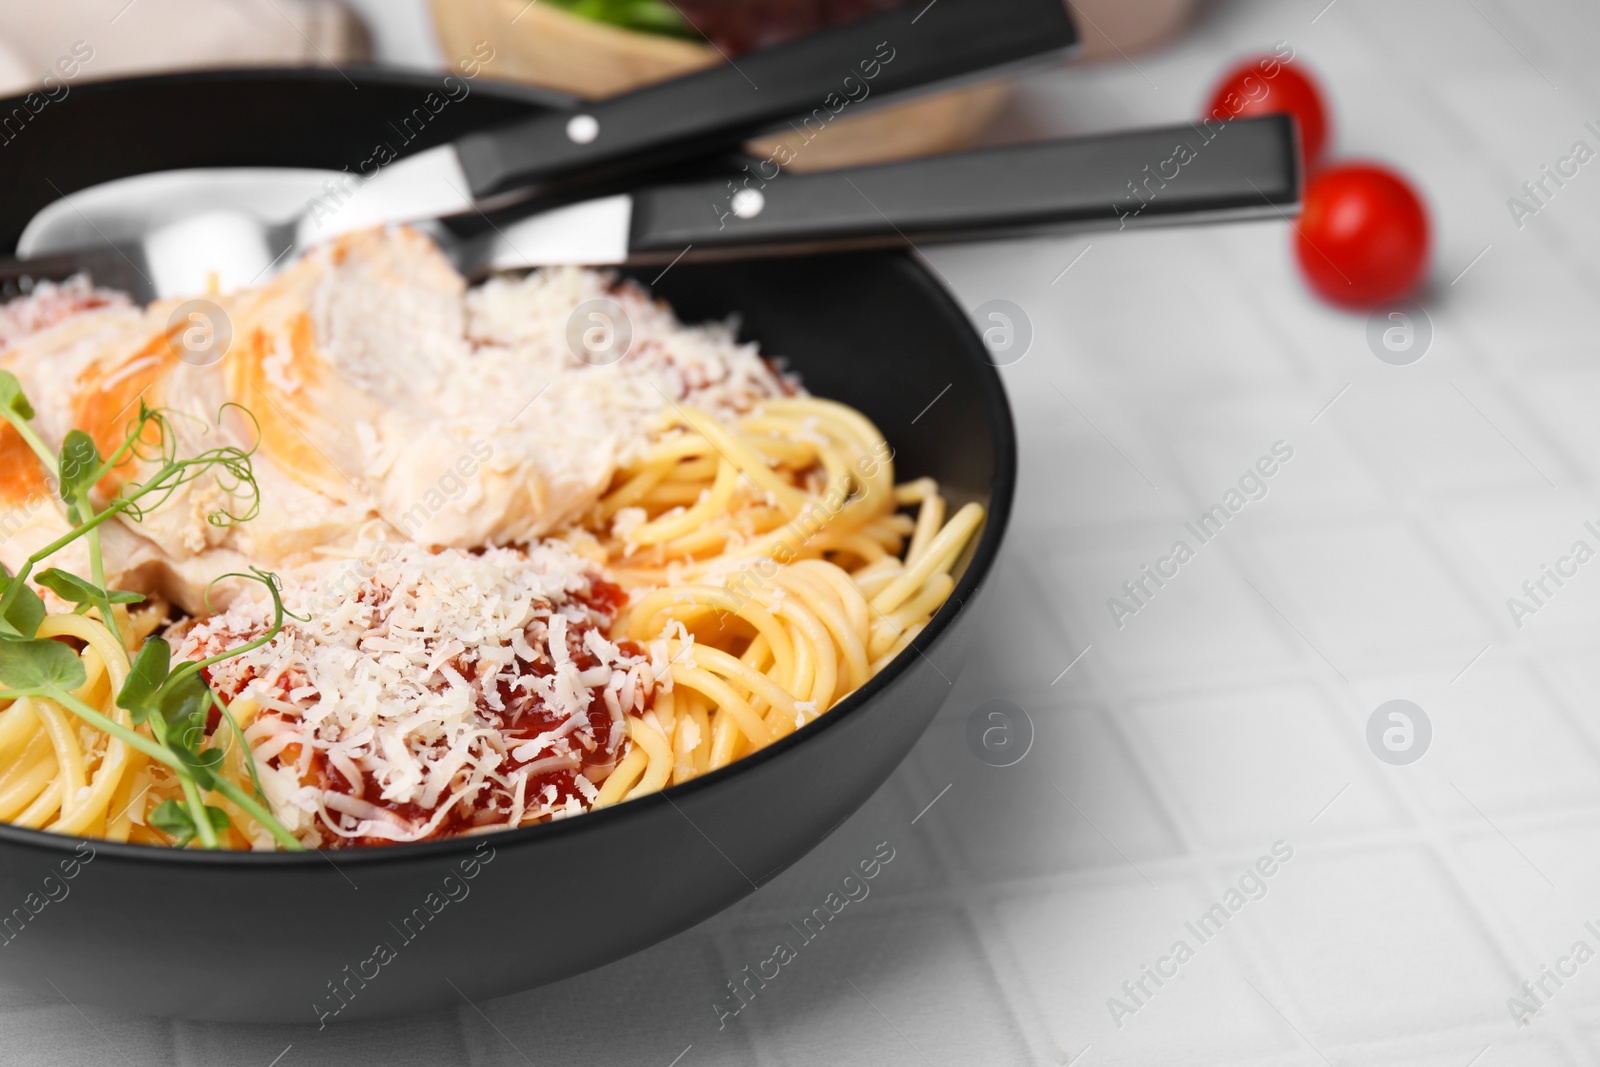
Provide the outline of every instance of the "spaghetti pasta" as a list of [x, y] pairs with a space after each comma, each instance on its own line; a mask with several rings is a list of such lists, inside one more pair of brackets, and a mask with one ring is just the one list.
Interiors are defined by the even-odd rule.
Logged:
[[[913, 641], [954, 588], [950, 571], [982, 520], [982, 508], [970, 502], [947, 515], [947, 501], [929, 478], [894, 485], [891, 448], [861, 415], [830, 401], [801, 397], [763, 404], [730, 426], [688, 407], [673, 409], [640, 459], [615, 473], [611, 489], [563, 539], [628, 594], [608, 638], [660, 649], [667, 668], [651, 680], [650, 697], [623, 717], [619, 757], [602, 771], [589, 809], [621, 803], [719, 769], [805, 726], [864, 684]], [[184, 802], [181, 778], [121, 740], [85, 724], [51, 700], [24, 696], [0, 711], [0, 818], [45, 830], [145, 843], [171, 843], [173, 835], [151, 824], [150, 812], [164, 801]], [[49, 614], [38, 635], [74, 643], [88, 679], [74, 695], [127, 728], [131, 722], [114, 698], [129, 675], [130, 659], [107, 626], [92, 614]], [[219, 725], [205, 744], [222, 750], [222, 774], [247, 785], [251, 758], [273, 767], [292, 766], [306, 754], [257, 696], [245, 692], [227, 705], [253, 753]], [[213, 792], [200, 799], [230, 816], [221, 847], [270, 847], [272, 837], [230, 799]], [[551, 805], [536, 802], [526, 776], [514, 787], [514, 809], [474, 829], [520, 825], [552, 817]], [[165, 606], [152, 604], [130, 615], [118, 607], [115, 621], [130, 649], [153, 632]], [[338, 806], [371, 816], [370, 801], [347, 799]], [[339, 771], [347, 782], [363, 774], [349, 765]], [[556, 760], [557, 771], [571, 773], [578, 762]]]
[[[34, 580], [54, 593], [21, 631], [15, 609], [29, 569], [0, 584], [0, 821], [55, 832], [142, 844], [259, 849], [364, 845], [512, 828], [626, 802], [708, 774], [807, 727], [906, 652], [952, 593], [955, 568], [985, 519], [980, 504], [949, 502], [929, 477], [896, 483], [893, 448], [869, 418], [845, 404], [804, 394], [775, 374], [743, 403], [698, 406], [687, 389], [664, 405], [577, 511], [539, 540], [447, 547], [391, 538], [393, 527], [279, 577], [255, 571], [260, 588], [217, 613], [182, 618], [164, 602], [110, 591], [93, 528], [114, 510], [135, 524], [192, 479], [186, 464], [221, 467], [230, 484], [217, 526], [255, 516], [250, 449], [217, 448], [188, 461], [176, 456], [165, 417], [142, 407], [122, 446], [103, 461], [93, 444], [61, 445], [62, 500], [77, 527], [56, 545], [87, 535], [93, 582], [56, 571]], [[33, 414], [5, 398], [17, 379], [0, 370], [0, 414], [41, 460], [53, 459], [26, 422]], [[122, 482], [97, 512], [88, 493], [132, 451], [156, 473]], [[83, 447], [91, 475], [68, 493], [70, 448]], [[19, 670], [12, 643], [55, 665]], [[544, 488], [527, 484], [504, 498], [539, 501]]]
[[[618, 473], [613, 491], [600, 501], [593, 516], [606, 566], [635, 597], [617, 624], [618, 631], [641, 644], [667, 636], [671, 691], [685, 704], [673, 745], [653, 726], [643, 762], [618, 769], [640, 772], [640, 783], [603, 787], [597, 807], [719, 768], [800, 728], [857, 689], [913, 640], [954, 588], [949, 572], [982, 520], [982, 506], [969, 502], [945, 520], [946, 502], [930, 478], [894, 486], [891, 449], [874, 425], [846, 405], [810, 397], [766, 403], [734, 426], [724, 426], [689, 408], [676, 409], [660, 440], [639, 463]], [[899, 513], [902, 505], [917, 508], [915, 518]]]

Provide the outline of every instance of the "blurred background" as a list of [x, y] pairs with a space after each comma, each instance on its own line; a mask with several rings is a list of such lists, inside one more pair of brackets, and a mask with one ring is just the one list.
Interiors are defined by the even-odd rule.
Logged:
[[[78, 0], [44, 9], [16, 0], [8, 0], [0, 28], [0, 91], [8, 94], [37, 83], [52, 64], [62, 41], [89, 27], [98, 30], [94, 77], [232, 65], [375, 63], [421, 70], [448, 67], [452, 51], [483, 38], [480, 29], [509, 51], [499, 75], [590, 96], [616, 92], [714, 62], [718, 52], [731, 55], [874, 12], [909, 5], [911, 0], [369, 0]], [[1077, 6], [1088, 58], [1148, 47], [1180, 29], [1198, 0], [1090, 0]]]
[[[133, 74], [224, 66], [378, 64], [418, 70], [450, 69], [463, 58], [493, 54], [483, 67], [485, 74], [595, 99], [679, 75], [749, 50], [888, 8], [907, 6], [912, 0], [335, 0], [87, 0], [45, 7], [14, 0], [0, 6], [0, 96], [37, 88], [70, 41], [85, 39], [95, 55], [74, 78], [93, 80]], [[1009, 80], [982, 84], [909, 104], [886, 116], [849, 117], [797, 166], [811, 168], [905, 157], [966, 146], [1001, 117], [1013, 95]], [[1137, 52], [1179, 33], [1199, 0], [1087, 0], [1077, 6], [1085, 60]]]

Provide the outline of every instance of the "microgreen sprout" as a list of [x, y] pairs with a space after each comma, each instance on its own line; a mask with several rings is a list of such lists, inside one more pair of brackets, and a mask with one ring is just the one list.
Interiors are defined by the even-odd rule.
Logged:
[[[246, 450], [228, 444], [181, 458], [169, 415], [142, 403], [118, 447], [104, 458], [91, 435], [75, 428], [68, 433], [58, 454], [52, 454], [30, 425], [35, 413], [15, 375], [0, 370], [0, 418], [14, 427], [47, 470], [54, 472], [72, 530], [29, 556], [16, 576], [0, 569], [0, 698], [49, 698], [87, 723], [175, 771], [184, 801], [166, 800], [150, 813], [149, 822], [184, 845], [197, 838], [205, 848], [217, 848], [231, 823], [224, 809], [204, 803], [205, 792], [217, 793], [260, 824], [287, 850], [303, 848], [270, 811], [248, 743], [241, 746], [252, 787], [249, 793], [219, 772], [226, 750], [206, 743], [210, 710], [215, 706], [237, 740], [245, 741], [237, 721], [203, 672], [210, 666], [270, 642], [281, 629], [286, 615], [277, 576], [261, 570], [223, 576], [261, 582], [274, 603], [274, 624], [254, 640], [211, 657], [172, 666], [170, 645], [158, 636], [147, 639], [132, 660], [130, 673], [116, 696], [117, 706], [128, 711], [132, 729], [89, 705], [76, 694], [88, 680], [82, 662], [69, 644], [36, 636], [46, 613], [43, 601], [27, 584], [34, 567], [82, 537], [89, 553], [89, 579], [52, 566], [34, 580], [83, 612], [94, 611], [125, 652], [127, 647], [114, 608], [144, 600], [139, 594], [107, 587], [98, 529], [115, 515], [136, 523], [187, 484], [209, 473], [229, 500], [245, 504], [224, 507], [206, 516], [214, 527], [246, 522], [259, 512], [260, 493], [250, 462], [259, 444], [259, 426], [247, 410], [233, 403], [219, 411], [218, 422], [234, 407], [256, 426], [256, 443]], [[92, 497], [107, 475], [135, 459], [155, 470], [146, 480], [123, 482], [98, 509]]]

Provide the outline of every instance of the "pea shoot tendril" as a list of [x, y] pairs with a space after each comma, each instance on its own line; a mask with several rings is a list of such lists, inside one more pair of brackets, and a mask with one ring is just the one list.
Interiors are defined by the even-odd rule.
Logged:
[[[205, 516], [211, 526], [226, 527], [249, 521], [260, 512], [260, 491], [251, 463], [260, 443], [259, 425], [248, 410], [231, 402], [218, 411], [217, 426], [231, 413], [250, 422], [255, 438], [248, 448], [227, 444], [180, 456], [178, 431], [170, 414], [142, 402], [116, 448], [103, 457], [93, 437], [79, 428], [68, 432], [58, 452], [51, 452], [30, 423], [36, 415], [14, 373], [0, 370], [0, 419], [15, 429], [53, 479], [72, 529], [29, 556], [15, 576], [0, 565], [0, 699], [36, 698], [50, 699], [88, 724], [174, 771], [184, 800], [167, 799], [149, 813], [149, 822], [184, 845], [197, 840], [203, 848], [217, 848], [232, 824], [227, 811], [204, 801], [207, 793], [217, 794], [267, 830], [285, 850], [303, 847], [272, 813], [242, 728], [205, 673], [208, 667], [271, 642], [281, 630], [286, 616], [278, 576], [260, 569], [222, 576], [261, 583], [274, 603], [273, 624], [257, 638], [205, 659], [172, 664], [170, 644], [159, 636], [146, 639], [131, 660], [131, 669], [115, 700], [128, 713], [131, 729], [76, 696], [88, 675], [72, 645], [36, 635], [47, 611], [28, 579], [74, 605], [75, 613], [94, 613], [124, 652], [130, 651], [115, 608], [141, 602], [143, 595], [107, 586], [99, 528], [115, 516], [137, 524], [194, 480], [210, 475], [226, 502]], [[227, 751], [206, 731], [213, 709], [238, 743], [251, 787], [249, 791], [220, 772]], [[82, 538], [92, 573], [86, 578], [52, 566], [33, 576], [34, 567]], [[141, 482], [122, 477], [136, 463], [154, 471]], [[202, 419], [179, 413], [197, 424], [200, 437], [213, 428]]]

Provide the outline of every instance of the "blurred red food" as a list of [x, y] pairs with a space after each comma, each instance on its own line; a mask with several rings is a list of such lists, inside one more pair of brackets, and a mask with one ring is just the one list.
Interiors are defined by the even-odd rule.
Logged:
[[1330, 302], [1349, 307], [1369, 307], [1407, 295], [1417, 288], [1426, 272], [1430, 251], [1430, 225], [1423, 201], [1406, 178], [1381, 164], [1365, 162], [1333, 165], [1317, 173], [1307, 186], [1294, 245], [1303, 272], [1313, 289]]
[[824, 27], [850, 22], [868, 15], [904, 6], [911, 0], [762, 0], [758, 2], [741, 2], [737, 0], [677, 0], [677, 7], [689, 22], [724, 52], [733, 55], [792, 39]]
[[1292, 115], [1298, 122], [1307, 174], [1319, 163], [1328, 144], [1330, 123], [1320, 86], [1290, 51], [1287, 58], [1279, 54], [1266, 54], [1246, 60], [1229, 69], [1215, 88], [1205, 114], [1207, 118], [1226, 119], [1284, 113]]

